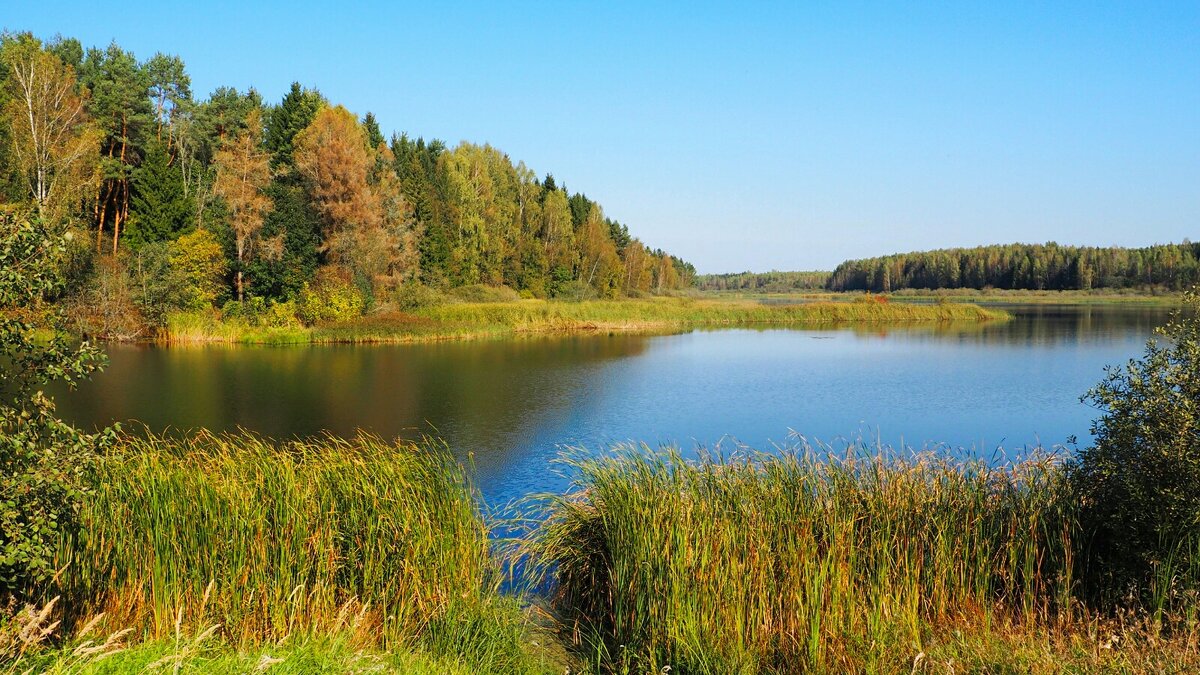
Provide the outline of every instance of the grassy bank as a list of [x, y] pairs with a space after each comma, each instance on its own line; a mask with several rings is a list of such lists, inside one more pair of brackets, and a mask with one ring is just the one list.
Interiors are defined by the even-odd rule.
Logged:
[[527, 300], [507, 302], [445, 304], [417, 309], [409, 313], [391, 312], [368, 315], [352, 321], [311, 327], [291, 326], [267, 328], [221, 320], [217, 314], [178, 314], [169, 318], [164, 339], [176, 342], [311, 343], [372, 342], [414, 342], [491, 338], [525, 334], [578, 331], [655, 333], [709, 327], [760, 326], [832, 326], [852, 324], [885, 324], [998, 321], [1008, 317], [1003, 311], [956, 303], [929, 304], [880, 302], [876, 300], [852, 302], [811, 302], [789, 305], [768, 305], [752, 301], [675, 298], [655, 298], [631, 300], [570, 302]]
[[1040, 671], [1177, 668], [1198, 665], [1194, 621], [1174, 626], [1167, 640], [1163, 622], [1109, 624], [1085, 617], [1075, 602], [1076, 521], [1059, 460], [1046, 454], [1000, 468], [928, 455], [904, 456], [862, 447], [833, 458], [810, 450], [733, 459], [710, 456], [691, 463], [678, 456], [629, 447], [612, 457], [569, 460], [579, 478], [577, 492], [550, 499], [547, 522], [533, 534], [529, 551], [548, 574], [566, 634], [596, 665], [652, 673], [669, 665], [675, 673]]
[[464, 469], [438, 444], [390, 444], [368, 437], [279, 444], [252, 436], [199, 434], [177, 439], [124, 437], [91, 478], [94, 493], [83, 501], [79, 534], [62, 537], [55, 564], [62, 570], [40, 600], [60, 599], [0, 623], [0, 672], [283, 672], [518, 673], [679, 673], [904, 672], [1188, 672], [1200, 668], [1200, 604], [1191, 593], [1198, 575], [1163, 565], [1157, 594], [1146, 611], [1094, 613], [1080, 605], [1081, 582], [1073, 573], [1081, 549], [1075, 507], [1059, 456], [1038, 454], [1005, 466], [857, 446], [837, 454], [803, 448], [765, 455], [683, 457], [677, 452], [624, 446], [602, 456], [571, 454], [564, 459], [577, 481], [571, 493], [548, 498], [513, 551], [540, 572], [549, 612], [535, 611], [500, 591], [510, 554], [497, 550]]
[[488, 523], [480, 513], [463, 469], [438, 444], [392, 444], [368, 437], [277, 444], [249, 435], [219, 436], [204, 433], [180, 439], [125, 437], [114, 455], [103, 458], [81, 511], [79, 533], [62, 539], [56, 567], [62, 570], [49, 594], [60, 595], [64, 633], [78, 641], [84, 628], [94, 637], [125, 634], [123, 639], [144, 645], [142, 654], [122, 658], [166, 658], [184, 648], [187, 659], [216, 654], [264, 654], [273, 649], [332, 658], [362, 650], [472, 672], [543, 672], [543, 658], [528, 651], [530, 625], [514, 601], [500, 597], [501, 569], [491, 552]]

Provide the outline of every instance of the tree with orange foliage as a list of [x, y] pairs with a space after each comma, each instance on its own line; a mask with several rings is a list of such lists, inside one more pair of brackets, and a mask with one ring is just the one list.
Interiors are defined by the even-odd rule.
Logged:
[[331, 260], [374, 285], [385, 277], [402, 282], [416, 273], [418, 255], [412, 209], [401, 193], [399, 180], [395, 174], [392, 156], [385, 146], [371, 149], [366, 133], [353, 114], [341, 106], [322, 108], [308, 127], [295, 136], [293, 162], [306, 181], [314, 206], [326, 222], [323, 245]]
[[230, 212], [230, 226], [233, 233], [236, 255], [236, 290], [239, 302], [244, 301], [244, 268], [251, 257], [266, 216], [273, 207], [272, 201], [264, 192], [271, 179], [269, 156], [261, 147], [262, 126], [260, 112], [254, 108], [247, 117], [247, 129], [220, 149], [215, 156], [216, 176], [213, 189], [215, 194], [223, 199]]
[[341, 105], [322, 108], [308, 127], [297, 134], [294, 140], [294, 158], [297, 169], [309, 182], [309, 192], [319, 213], [324, 217], [331, 229], [337, 230], [356, 224], [370, 224], [377, 215], [371, 208], [367, 176], [373, 162], [362, 130], [353, 114]]

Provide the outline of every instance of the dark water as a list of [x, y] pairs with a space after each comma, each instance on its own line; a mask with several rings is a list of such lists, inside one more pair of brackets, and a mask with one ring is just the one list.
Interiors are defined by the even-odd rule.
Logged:
[[613, 441], [673, 442], [684, 445], [743, 442], [763, 449], [787, 441], [791, 430], [822, 442], [862, 437], [918, 447], [940, 443], [990, 456], [999, 445], [1015, 453], [1025, 446], [1062, 444], [1075, 435], [1085, 444], [1095, 411], [1080, 403], [1079, 396], [1102, 377], [1105, 364], [1117, 364], [1139, 354], [1152, 329], [1167, 319], [1167, 309], [1123, 306], [1083, 307], [1028, 306], [1010, 308], [1018, 318], [1008, 323], [927, 328], [699, 331], [669, 336], [581, 336], [399, 346], [189, 347], [111, 346], [109, 368], [78, 391], [59, 399], [65, 417], [87, 426], [134, 418], [154, 428], [251, 429], [278, 437], [364, 429], [386, 436], [440, 435], [461, 455], [473, 454], [479, 487], [494, 505], [524, 494], [563, 487], [550, 462], [562, 444], [602, 449]]

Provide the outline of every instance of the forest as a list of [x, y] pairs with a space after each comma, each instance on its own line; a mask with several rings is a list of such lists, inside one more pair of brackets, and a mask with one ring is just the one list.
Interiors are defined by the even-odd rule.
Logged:
[[278, 103], [268, 103], [255, 91], [221, 86], [204, 99], [196, 97], [182, 59], [160, 52], [143, 61], [114, 42], [104, 48], [86, 48], [76, 39], [57, 37], [47, 42], [23, 32], [0, 37], [0, 210], [32, 216], [71, 235], [70, 263], [61, 299], [87, 334], [130, 337], [162, 327], [172, 312], [259, 313], [307, 323], [345, 319], [379, 308], [413, 306], [454, 288], [507, 287], [512, 297], [587, 299], [646, 295], [689, 286], [695, 269], [689, 263], [644, 243], [581, 192], [572, 192], [548, 173], [542, 178], [495, 147], [464, 142], [452, 148], [441, 141], [396, 134], [387, 139], [372, 112], [361, 117], [296, 82]]
[[863, 291], [886, 292], [902, 289], [984, 288], [1041, 290], [1148, 289], [1185, 290], [1200, 282], [1200, 246], [1186, 240], [1180, 244], [1157, 245], [1140, 248], [1063, 246], [1056, 243], [999, 245], [918, 252], [847, 261], [840, 264], [828, 279], [827, 289], [833, 291]]
[[782, 293], [824, 290], [831, 274], [825, 271], [806, 271], [792, 272], [776, 271], [757, 273], [747, 271], [740, 273], [708, 274], [695, 276], [695, 286], [702, 291], [730, 291], [758, 293]]

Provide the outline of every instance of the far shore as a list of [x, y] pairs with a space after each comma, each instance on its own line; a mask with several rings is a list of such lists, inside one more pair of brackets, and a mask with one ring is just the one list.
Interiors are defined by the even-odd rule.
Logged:
[[[946, 301], [976, 304], [1045, 304], [1078, 305], [1128, 304], [1173, 307], [1180, 304], [1184, 294], [1173, 291], [1151, 291], [1134, 289], [1054, 290], [958, 289], [903, 289], [882, 295], [896, 302], [925, 302]], [[864, 293], [855, 291], [837, 292], [818, 290], [795, 290], [791, 291], [704, 291], [703, 296], [708, 298], [730, 300], [768, 300], [776, 302], [844, 302], [863, 297]]]

